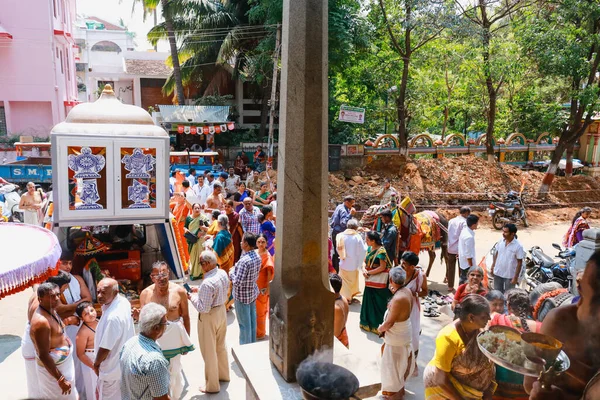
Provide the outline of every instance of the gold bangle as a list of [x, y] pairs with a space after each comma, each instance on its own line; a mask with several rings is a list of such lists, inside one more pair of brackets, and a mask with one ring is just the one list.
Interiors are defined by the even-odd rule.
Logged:
[[62, 376], [56, 381], [59, 383], [63, 382], [65, 379], [64, 375], [60, 375]]

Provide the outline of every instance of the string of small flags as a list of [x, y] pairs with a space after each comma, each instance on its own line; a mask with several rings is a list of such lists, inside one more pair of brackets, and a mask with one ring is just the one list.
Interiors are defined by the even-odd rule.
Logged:
[[228, 122], [228, 123], [217, 125], [194, 126], [186, 125], [178, 125], [177, 130], [178, 134], [190, 134], [194, 135], [198, 134], [201, 135], [218, 134], [234, 130], [235, 128], [235, 122]]

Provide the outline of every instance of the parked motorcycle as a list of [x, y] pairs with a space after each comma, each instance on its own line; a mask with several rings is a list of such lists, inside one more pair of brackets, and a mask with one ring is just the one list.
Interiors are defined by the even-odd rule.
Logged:
[[558, 262], [544, 252], [539, 246], [535, 246], [529, 250], [530, 255], [526, 259], [526, 275], [528, 284], [532, 289], [541, 283], [554, 282], [558, 282], [563, 288], [571, 289], [573, 272], [573, 266], [576, 252], [576, 248], [568, 249], [564, 249], [559, 245], [555, 243], [552, 246], [560, 251], [556, 257], [560, 260]]
[[503, 202], [492, 202], [489, 207], [489, 214], [492, 218], [492, 224], [496, 230], [501, 230], [504, 225], [508, 223], [513, 223], [518, 224], [521, 220], [525, 228], [529, 226], [527, 219], [526, 210], [523, 200], [524, 192], [518, 193], [515, 191], [510, 191]]
[[8, 183], [0, 184], [0, 205], [2, 209], [2, 215], [7, 218], [11, 222], [23, 222], [23, 216], [22, 212], [19, 208], [19, 204], [21, 199], [18, 186], [13, 184]]

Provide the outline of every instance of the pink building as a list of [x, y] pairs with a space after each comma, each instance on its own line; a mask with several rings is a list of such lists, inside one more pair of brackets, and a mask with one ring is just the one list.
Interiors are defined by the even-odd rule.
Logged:
[[29, 135], [41, 137], [49, 137], [51, 127], [64, 120], [70, 108], [76, 104], [77, 96], [77, 84], [75, 73], [74, 48], [75, 44], [72, 34], [72, 28], [76, 15], [76, 0], [38, 0], [34, 4], [28, 1], [16, 0], [0, 0], [0, 135]]

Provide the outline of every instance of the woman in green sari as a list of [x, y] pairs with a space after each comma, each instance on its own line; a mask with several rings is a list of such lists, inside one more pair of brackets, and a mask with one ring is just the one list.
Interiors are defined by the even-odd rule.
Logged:
[[232, 241], [232, 236], [228, 230], [229, 226], [229, 220], [226, 214], [221, 214], [218, 218], [218, 231], [213, 240], [213, 249], [217, 255], [219, 267], [229, 274], [229, 269], [233, 266], [234, 258], [234, 247]]
[[391, 263], [382, 242], [380, 234], [374, 231], [367, 232], [366, 241], [368, 247], [362, 271], [365, 278], [365, 288], [363, 296], [360, 317], [360, 329], [379, 334], [377, 329], [384, 319], [384, 315], [387, 309], [387, 304], [393, 295], [388, 288], [388, 280]]
[[[203, 275], [199, 257], [203, 249], [204, 240], [204, 236], [207, 230], [208, 222], [208, 218], [202, 213], [201, 204], [195, 203], [192, 208], [192, 215], [187, 217], [185, 221], [184, 228], [190, 259], [189, 261], [190, 279], [193, 280], [201, 279]], [[196, 236], [197, 240], [194, 242], [190, 240], [189, 236]]]

